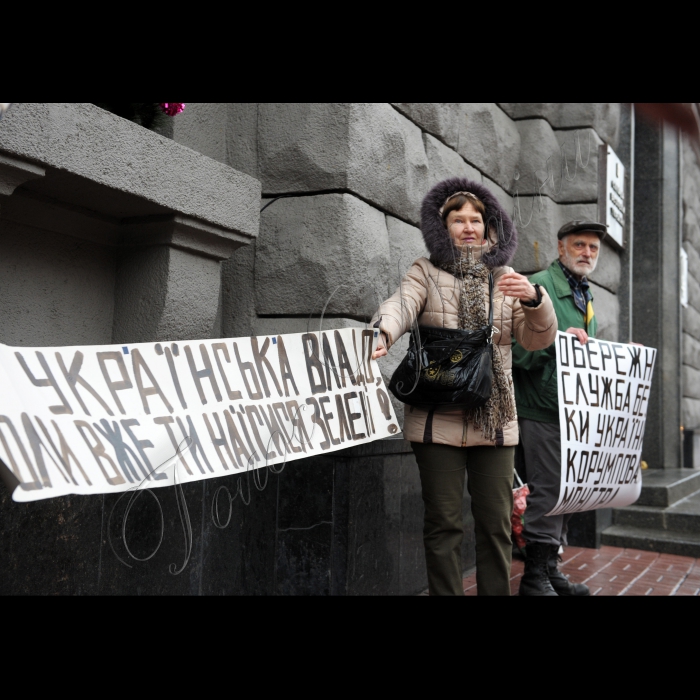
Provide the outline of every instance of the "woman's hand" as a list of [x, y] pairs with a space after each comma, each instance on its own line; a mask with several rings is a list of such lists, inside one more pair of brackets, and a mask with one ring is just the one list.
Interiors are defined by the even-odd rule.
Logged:
[[372, 359], [375, 360], [387, 355], [388, 353], [386, 347], [385, 336], [383, 332], [380, 332], [377, 346], [376, 351], [372, 354]]
[[589, 337], [585, 330], [578, 328], [572, 328], [567, 329], [566, 333], [575, 335], [581, 345], [585, 345], [588, 341]]
[[525, 276], [513, 272], [502, 275], [498, 282], [498, 288], [504, 295], [516, 298], [525, 301], [536, 301], [538, 297], [535, 288]]

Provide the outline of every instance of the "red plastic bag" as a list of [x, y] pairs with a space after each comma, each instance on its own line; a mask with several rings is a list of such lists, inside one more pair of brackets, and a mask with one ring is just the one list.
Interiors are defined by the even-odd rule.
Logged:
[[526, 544], [522, 534], [524, 525], [524, 514], [527, 506], [526, 499], [530, 492], [527, 485], [523, 485], [519, 477], [516, 472], [516, 478], [520, 486], [513, 490], [514, 503], [513, 512], [511, 518], [511, 522], [513, 538], [515, 543], [520, 550], [524, 549]]

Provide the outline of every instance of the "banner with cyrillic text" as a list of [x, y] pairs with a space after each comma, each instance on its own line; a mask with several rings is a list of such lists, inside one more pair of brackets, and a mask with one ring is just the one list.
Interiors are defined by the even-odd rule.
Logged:
[[37, 348], [0, 347], [0, 473], [18, 502], [32, 501], [68, 494], [97, 494], [166, 486], [239, 473], [338, 450], [397, 434], [400, 429], [379, 369], [371, 357], [376, 344], [376, 330], [351, 329], [234, 339], [100, 346]]
[[639, 499], [641, 491], [641, 459], [647, 411], [657, 351], [652, 348], [591, 339], [583, 347], [575, 336], [559, 332], [556, 340], [558, 391], [561, 438], [561, 486], [557, 505], [546, 515], [554, 515], [630, 505]]

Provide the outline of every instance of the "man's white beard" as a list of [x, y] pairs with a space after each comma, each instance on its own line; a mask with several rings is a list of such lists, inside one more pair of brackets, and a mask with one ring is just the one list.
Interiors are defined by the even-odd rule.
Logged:
[[575, 258], [571, 258], [568, 253], [564, 253], [560, 258], [565, 267], [575, 274], [581, 276], [588, 276], [594, 272], [597, 266], [598, 258], [591, 260], [589, 266], [576, 265]]

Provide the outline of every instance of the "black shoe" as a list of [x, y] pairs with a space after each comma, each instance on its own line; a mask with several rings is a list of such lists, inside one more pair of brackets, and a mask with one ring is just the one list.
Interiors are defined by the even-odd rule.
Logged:
[[526, 548], [525, 571], [521, 580], [519, 592], [519, 596], [556, 596], [558, 595], [550, 582], [547, 563], [549, 555], [549, 545], [540, 543], [528, 543]]
[[590, 596], [590, 589], [584, 584], [578, 583], [571, 583], [566, 575], [558, 570], [558, 562], [562, 561], [558, 553], [559, 545], [551, 545], [549, 551], [549, 556], [547, 562], [547, 568], [549, 579], [553, 588], [559, 596]]

